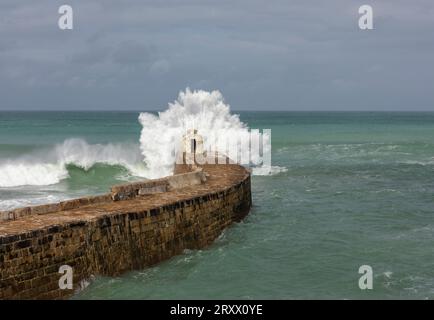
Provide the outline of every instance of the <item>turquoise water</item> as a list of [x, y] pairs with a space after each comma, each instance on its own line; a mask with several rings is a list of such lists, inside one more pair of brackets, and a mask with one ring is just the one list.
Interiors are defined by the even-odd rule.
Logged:
[[[241, 119], [252, 128], [270, 128], [272, 132], [272, 164], [286, 169], [269, 176], [254, 176], [252, 182], [254, 207], [246, 220], [227, 229], [213, 245], [203, 250], [188, 251], [156, 266], [128, 273], [116, 278], [97, 277], [85, 290], [76, 295], [75, 299], [122, 298], [140, 299], [179, 298], [266, 298], [288, 299], [319, 298], [356, 299], [375, 298], [406, 298], [415, 299], [434, 298], [434, 113], [256, 112], [241, 112]], [[138, 113], [0, 113], [0, 180], [2, 165], [12, 162], [28, 164], [26, 157], [40, 163], [53, 162], [53, 146], [62, 145], [61, 154], [71, 145], [76, 149], [77, 143], [65, 144], [65, 140], [77, 138], [91, 145], [126, 145], [135, 157], [140, 157], [138, 140], [141, 128], [137, 120]], [[70, 197], [85, 193], [105, 192], [112, 183], [139, 178], [122, 165], [94, 164], [89, 168], [67, 165], [68, 176], [52, 185], [0, 187], [0, 209], [20, 204]], [[374, 273], [373, 290], [360, 290], [358, 286], [360, 265], [371, 265]]]

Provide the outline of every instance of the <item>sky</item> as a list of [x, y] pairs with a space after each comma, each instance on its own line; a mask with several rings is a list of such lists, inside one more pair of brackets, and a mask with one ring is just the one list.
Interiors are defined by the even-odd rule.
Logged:
[[[104, 110], [127, 111], [163, 110], [184, 89], [219, 90], [234, 110], [391, 110], [408, 111], [425, 110], [434, 111], [434, 0], [288, 0], [284, 1], [276, 0], [157, 0], [153, 1], [77, 0], [0, 0], [0, 110]], [[73, 8], [74, 30], [60, 30], [58, 26], [58, 7], [67, 3]], [[374, 13], [374, 30], [360, 30], [358, 26], [359, 7], [365, 4], [372, 5]]]

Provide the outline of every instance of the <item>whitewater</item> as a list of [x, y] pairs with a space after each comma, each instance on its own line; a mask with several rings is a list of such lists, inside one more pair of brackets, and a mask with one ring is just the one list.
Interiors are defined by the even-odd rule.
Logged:
[[[189, 129], [196, 129], [204, 138], [205, 150], [225, 153], [229, 149], [244, 141], [248, 143], [251, 133], [247, 125], [241, 121], [238, 115], [231, 113], [230, 106], [225, 102], [221, 93], [216, 90], [211, 92], [200, 90], [193, 91], [188, 89], [181, 91], [177, 99], [168, 105], [167, 111], [157, 113], [141, 113], [138, 118], [142, 127], [139, 143], [124, 143], [120, 142], [104, 144], [90, 144], [85, 139], [72, 137], [56, 144], [51, 148], [36, 151], [13, 158], [0, 159], [0, 188], [6, 188], [24, 186], [46, 186], [56, 184], [70, 177], [69, 166], [75, 166], [86, 171], [98, 164], [103, 164], [113, 166], [121, 166], [128, 170], [131, 176], [151, 179], [171, 175], [175, 161], [175, 152], [179, 147], [181, 137]], [[260, 152], [266, 152], [270, 150], [253, 150], [254, 155], [247, 164], [255, 167], [253, 173], [259, 175], [264, 175], [278, 173], [287, 169], [278, 167], [264, 167], [258, 166], [261, 162]], [[270, 135], [258, 133], [267, 146], [270, 139]]]
[[0, 165], [0, 187], [13, 187], [29, 185], [38, 186], [50, 185], [55, 184], [69, 177], [68, 165], [73, 165], [87, 171], [96, 164], [119, 165], [124, 167], [133, 175], [139, 177], [145, 177], [147, 171], [144, 164], [141, 159], [138, 145], [109, 144], [105, 145], [99, 144], [89, 144], [85, 140], [72, 138], [64, 141], [63, 143], [56, 145], [53, 149], [42, 152], [37, 151], [32, 154], [22, 156], [16, 159], [12, 159], [4, 160]]
[[[235, 299], [284, 297], [291, 298], [311, 298], [365, 299], [367, 293], [358, 289], [358, 266], [372, 262], [376, 276], [372, 298], [395, 298], [434, 299], [431, 263], [422, 263], [432, 252], [434, 172], [434, 113], [280, 112], [261, 112], [239, 112], [244, 127], [234, 118], [232, 125], [241, 132], [246, 128], [271, 128], [273, 140], [272, 164], [280, 166], [272, 176], [253, 176], [252, 181], [253, 208], [247, 219], [231, 228], [208, 250], [192, 250], [162, 265], [131, 273], [115, 278], [99, 278], [77, 297], [90, 299], [219, 298], [231, 297]], [[12, 187], [0, 187], [0, 210], [45, 203], [105, 193], [115, 184], [148, 177], [149, 168], [144, 155], [148, 149], [167, 150], [141, 132], [152, 129], [152, 123], [139, 123], [139, 112], [0, 112], [0, 171], [4, 174], [7, 165], [14, 184], [34, 183]], [[176, 96], [171, 100], [181, 116], [175, 120], [168, 109], [152, 117], [164, 130], [167, 116], [178, 128], [185, 113], [193, 120], [203, 116], [189, 111], [188, 103]], [[36, 176], [36, 170], [19, 171], [19, 167], [49, 166]], [[154, 167], [163, 175], [166, 169], [159, 166], [155, 157]], [[214, 100], [228, 105], [216, 94]], [[2, 175], [2, 182], [11, 182], [10, 178]], [[204, 279], [211, 282], [203, 287]], [[264, 277], [257, 277], [258, 269]]]

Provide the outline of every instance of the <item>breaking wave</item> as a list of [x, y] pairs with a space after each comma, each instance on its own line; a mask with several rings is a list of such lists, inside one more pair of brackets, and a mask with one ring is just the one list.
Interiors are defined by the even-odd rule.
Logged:
[[175, 151], [179, 146], [183, 135], [189, 129], [197, 129], [199, 134], [204, 137], [204, 150], [209, 151], [223, 153], [234, 159], [227, 151], [244, 143], [248, 145], [252, 135], [261, 140], [263, 144], [251, 146], [247, 163], [241, 163], [253, 167], [253, 174], [260, 175], [271, 175], [286, 171], [286, 168], [266, 166], [259, 166], [262, 162], [262, 154], [270, 151], [270, 137], [268, 133], [261, 133], [249, 130], [248, 126], [241, 121], [238, 115], [231, 114], [229, 105], [225, 103], [222, 94], [218, 91], [209, 92], [200, 90], [192, 91], [187, 88], [185, 92], [180, 92], [176, 101], [170, 103], [167, 110], [158, 114], [144, 113], [139, 114], [139, 121], [142, 126], [140, 144], [115, 143], [103, 144], [90, 144], [82, 139], [72, 138], [65, 141], [48, 149], [32, 151], [25, 155], [14, 159], [0, 159], [0, 187], [37, 186], [53, 185], [71, 176], [74, 167], [87, 171], [100, 164], [125, 168], [133, 177], [154, 178], [171, 175], [175, 161]]
[[[202, 90], [192, 91], [187, 88], [185, 92], [180, 92], [176, 101], [170, 103], [167, 110], [156, 115], [149, 113], [140, 113], [139, 120], [143, 127], [140, 139], [140, 146], [144, 160], [149, 171], [148, 176], [152, 178], [156, 178], [171, 174], [175, 161], [175, 150], [179, 148], [180, 138], [190, 129], [196, 129], [204, 139], [204, 151], [216, 151], [224, 154], [235, 146], [249, 141], [252, 134], [246, 124], [241, 121], [238, 115], [231, 114], [229, 105], [225, 103], [222, 94], [218, 91], [207, 92]], [[245, 164], [254, 166], [261, 163], [260, 153], [270, 152], [272, 150], [259, 150], [260, 146], [251, 148], [250, 162]], [[257, 133], [266, 147], [271, 137], [266, 134]]]
[[112, 166], [121, 166], [126, 168], [132, 175], [140, 177], [146, 177], [146, 169], [141, 157], [139, 146], [132, 144], [88, 144], [84, 139], [69, 139], [49, 150], [44, 150], [20, 157], [18, 159], [4, 160], [0, 165], [0, 187], [14, 187], [26, 185], [42, 186], [55, 184], [69, 177], [70, 173], [70, 166], [74, 166], [87, 171], [97, 164], [104, 164]]

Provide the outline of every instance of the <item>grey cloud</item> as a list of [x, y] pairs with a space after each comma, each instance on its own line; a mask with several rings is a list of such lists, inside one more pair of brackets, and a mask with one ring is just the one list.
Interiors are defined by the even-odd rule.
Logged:
[[130, 64], [134, 65], [141, 64], [147, 62], [151, 59], [151, 53], [149, 48], [139, 43], [131, 41], [126, 41], [119, 44], [113, 53], [113, 58], [114, 62], [121, 64]]
[[382, 109], [411, 110], [412, 108], [434, 110], [434, 92], [430, 87], [434, 81], [434, 40], [434, 3], [430, 0], [372, 0], [375, 30], [362, 32], [357, 27], [359, 1], [352, 0], [308, 1], [266, 0], [216, 1], [204, 0], [132, 1], [96, 0], [91, 2], [75, 0], [68, 1], [74, 9], [74, 31], [60, 31], [57, 27], [57, 8], [64, 2], [58, 1], [2, 0], [0, 7], [0, 109], [76, 109], [101, 108], [139, 110], [163, 108], [185, 87], [221, 90], [228, 102], [236, 109], [260, 109], [305, 110], [310, 109], [371, 110]]

